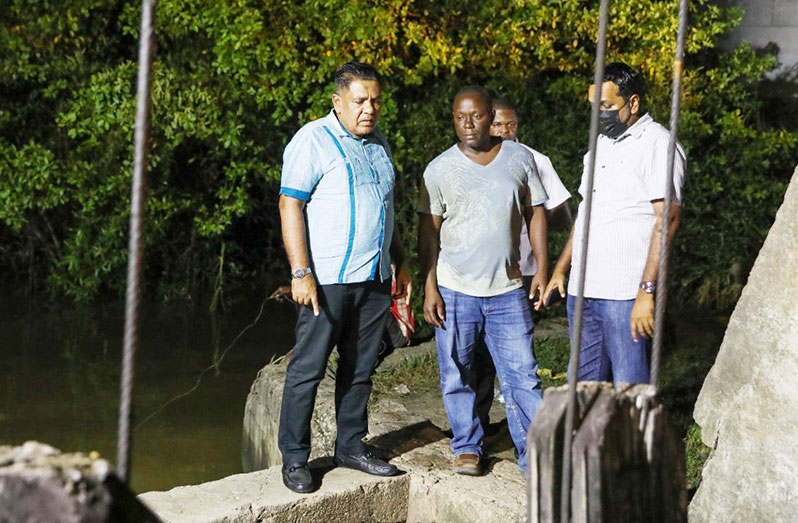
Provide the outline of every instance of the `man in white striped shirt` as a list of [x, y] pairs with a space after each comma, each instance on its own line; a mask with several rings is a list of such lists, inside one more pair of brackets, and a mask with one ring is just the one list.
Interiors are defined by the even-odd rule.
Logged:
[[[654, 299], [663, 225], [664, 201], [667, 184], [671, 185], [673, 197], [667, 229], [669, 241], [678, 224], [686, 158], [681, 147], [677, 147], [673, 173], [667, 174], [668, 131], [643, 111], [644, 84], [640, 75], [625, 63], [616, 62], [606, 66], [600, 96], [600, 134], [597, 145], [589, 242], [587, 252], [582, 333], [578, 379], [634, 383], [647, 383], [649, 379], [648, 339], [654, 334]], [[556, 265], [544, 296], [556, 290], [565, 298], [565, 273], [571, 267], [567, 306], [572, 339], [575, 295], [578, 291], [580, 268], [584, 262], [572, 245], [581, 245], [585, 211], [583, 199], [568, 242]], [[586, 153], [580, 193], [585, 198], [588, 157]], [[592, 101], [594, 94], [592, 86], [588, 97]]]

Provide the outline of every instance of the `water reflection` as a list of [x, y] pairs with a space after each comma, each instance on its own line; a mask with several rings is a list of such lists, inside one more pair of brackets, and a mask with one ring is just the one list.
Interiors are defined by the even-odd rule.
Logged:
[[[45, 442], [65, 451], [97, 451], [111, 461], [115, 459], [123, 317], [121, 302], [108, 303], [82, 309], [41, 310], [20, 300], [7, 300], [0, 305], [0, 444], [19, 444], [29, 439]], [[206, 372], [197, 391], [169, 405], [133, 433], [132, 486], [136, 491], [161, 490], [220, 478], [240, 471], [240, 446], [243, 411], [248, 390], [258, 370], [274, 356], [284, 354], [293, 343], [294, 314], [291, 306], [268, 301], [260, 321], [241, 338], [218, 365], [218, 371]], [[257, 301], [243, 299], [212, 319], [206, 305], [142, 306], [134, 399], [135, 425], [170, 399], [190, 389], [201, 371], [214, 363], [224, 348], [256, 317], [263, 296], [256, 296]]]

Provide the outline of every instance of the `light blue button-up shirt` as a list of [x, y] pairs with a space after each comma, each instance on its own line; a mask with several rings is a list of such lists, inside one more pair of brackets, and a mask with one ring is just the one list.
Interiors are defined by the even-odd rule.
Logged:
[[332, 110], [329, 115], [304, 125], [294, 136], [284, 151], [280, 194], [306, 201], [305, 212], [309, 253], [313, 270], [321, 285], [365, 282], [377, 277], [381, 280], [391, 279], [389, 250], [394, 226], [394, 185], [395, 175], [389, 148], [379, 130], [361, 139], [349, 135]]

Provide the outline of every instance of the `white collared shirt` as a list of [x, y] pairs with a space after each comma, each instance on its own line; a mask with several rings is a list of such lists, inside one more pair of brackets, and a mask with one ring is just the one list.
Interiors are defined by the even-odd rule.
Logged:
[[[637, 295], [647, 258], [656, 217], [651, 201], [665, 199], [666, 183], [672, 183], [672, 201], [680, 205], [686, 160], [683, 149], [678, 144], [672, 177], [667, 176], [668, 130], [646, 114], [616, 140], [600, 134], [598, 140], [593, 191], [592, 208], [585, 283], [585, 297], [618, 300], [634, 299]], [[568, 293], [577, 295], [581, 262], [580, 258], [589, 154], [584, 156], [582, 181], [578, 192], [584, 197], [580, 204], [574, 230], [572, 263]]]
[[[549, 199], [543, 204], [545, 209], [549, 211], [556, 208], [569, 199], [571, 195], [562, 183], [550, 159], [545, 155], [525, 144], [520, 143], [533, 154], [538, 170], [539, 176]], [[520, 244], [520, 260], [519, 265], [523, 276], [534, 276], [537, 271], [537, 264], [529, 241], [526, 223], [522, 221]]]

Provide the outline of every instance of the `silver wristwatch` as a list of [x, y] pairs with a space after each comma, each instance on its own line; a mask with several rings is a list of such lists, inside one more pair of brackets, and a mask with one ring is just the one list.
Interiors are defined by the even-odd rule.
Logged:
[[312, 271], [310, 267], [306, 267], [308, 268], [298, 268], [292, 271], [291, 276], [292, 279], [301, 279], [305, 277], [307, 275], [312, 273]]
[[649, 294], [654, 294], [654, 293], [656, 289], [656, 282], [650, 281], [645, 281], [641, 282], [639, 287], [644, 293]]

